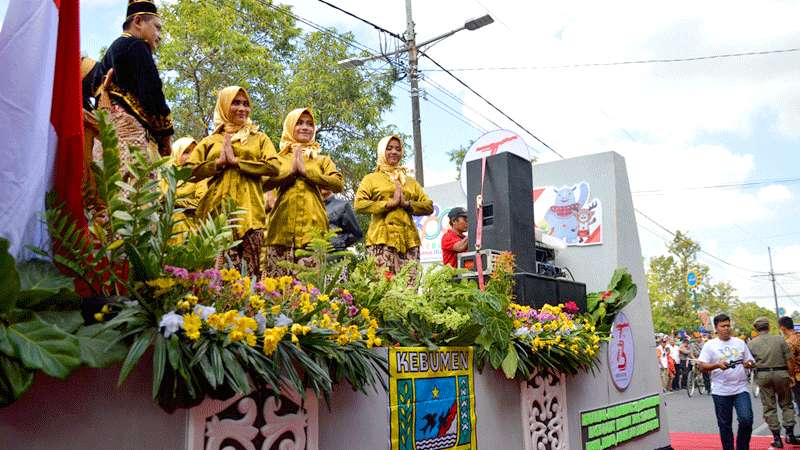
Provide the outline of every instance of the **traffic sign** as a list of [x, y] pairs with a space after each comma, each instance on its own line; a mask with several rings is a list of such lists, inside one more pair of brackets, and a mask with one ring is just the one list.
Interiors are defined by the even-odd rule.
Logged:
[[686, 276], [686, 280], [687, 286], [691, 289], [696, 289], [700, 284], [700, 276], [698, 272], [694, 270], [689, 270]]

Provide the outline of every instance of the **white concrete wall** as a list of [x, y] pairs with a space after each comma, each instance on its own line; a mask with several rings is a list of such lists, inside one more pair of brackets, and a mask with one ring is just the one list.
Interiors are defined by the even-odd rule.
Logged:
[[[624, 158], [617, 153], [608, 152], [534, 165], [534, 186], [569, 185], [586, 180], [591, 186], [591, 198], [599, 198], [603, 206], [603, 245], [584, 247], [570, 247], [560, 252], [556, 263], [569, 267], [577, 280], [586, 283], [588, 292], [604, 290], [614, 269], [618, 267], [628, 267], [638, 287], [638, 296], [623, 310], [630, 321], [635, 344], [635, 362], [633, 379], [629, 387], [623, 392], [618, 391], [612, 383], [608, 366], [607, 346], [601, 348], [599, 370], [567, 379], [567, 393], [570, 442], [572, 448], [580, 448], [580, 412], [660, 392], [659, 374], [655, 354], [652, 319], [639, 238]], [[662, 400], [661, 431], [618, 447], [625, 449], [654, 449], [669, 445], [668, 425]]]

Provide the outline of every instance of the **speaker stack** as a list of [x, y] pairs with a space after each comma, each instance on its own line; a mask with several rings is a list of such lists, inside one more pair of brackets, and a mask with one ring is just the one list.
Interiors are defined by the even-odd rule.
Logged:
[[[534, 223], [532, 167], [529, 160], [509, 152], [505, 152], [486, 157], [486, 172], [483, 177], [483, 210], [482, 249], [512, 252], [515, 258], [517, 272], [514, 276], [516, 281], [515, 290], [517, 303], [538, 308], [545, 304], [556, 304], [574, 301], [583, 312], [586, 307], [586, 289], [584, 284], [536, 274], [536, 251]], [[469, 219], [469, 250], [474, 252], [477, 226], [477, 210], [476, 197], [481, 193], [482, 159], [467, 162], [467, 200]]]

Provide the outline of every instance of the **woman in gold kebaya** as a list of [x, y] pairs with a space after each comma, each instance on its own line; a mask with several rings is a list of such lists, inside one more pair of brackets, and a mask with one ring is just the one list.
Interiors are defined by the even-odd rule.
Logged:
[[[378, 162], [376, 171], [363, 178], [355, 197], [355, 208], [357, 212], [371, 214], [371, 222], [366, 236], [367, 254], [376, 258], [376, 263], [396, 275], [408, 261], [419, 261], [420, 238], [412, 216], [430, 215], [433, 211], [433, 205], [418, 182], [407, 175], [407, 169], [400, 164], [403, 156], [403, 145], [398, 135], [384, 137], [379, 143], [377, 152]], [[417, 272], [409, 273], [410, 283], [415, 280]]]
[[328, 220], [324, 203], [320, 193], [323, 188], [333, 192], [341, 192], [343, 188], [343, 178], [329, 157], [320, 153], [320, 145], [315, 140], [316, 126], [312, 112], [307, 108], [300, 108], [290, 112], [284, 120], [280, 146], [281, 169], [277, 176], [266, 179], [264, 183], [264, 189], [275, 189], [275, 202], [269, 216], [266, 238], [266, 267], [268, 276], [284, 275], [289, 271], [277, 266], [278, 261], [292, 261], [308, 267], [313, 263], [309, 260], [297, 258], [295, 250], [304, 248], [311, 240], [313, 230], [328, 231]]
[[[173, 243], [178, 244], [184, 241], [182, 234], [189, 230], [190, 226], [193, 226], [197, 207], [199, 201], [205, 194], [207, 190], [207, 179], [196, 182], [190, 181], [185, 181], [178, 184], [176, 188], [175, 199], [175, 208], [180, 208], [184, 210], [180, 213], [176, 214], [174, 218], [178, 223], [175, 224], [173, 230]], [[189, 156], [197, 145], [196, 139], [186, 136], [172, 142], [171, 163], [177, 167], [184, 166], [188, 161]], [[165, 181], [162, 186], [166, 189]]]
[[201, 220], [220, 209], [230, 198], [234, 208], [245, 212], [238, 217], [233, 237], [242, 241], [239, 245], [229, 250], [218, 259], [218, 267], [224, 265], [226, 255], [236, 268], [243, 272], [242, 262], [246, 260], [247, 272], [256, 277], [261, 275], [260, 258], [265, 224], [264, 195], [262, 188], [262, 178], [277, 175], [280, 165], [273, 144], [267, 135], [259, 131], [257, 126], [250, 120], [251, 102], [248, 93], [240, 86], [230, 86], [219, 92], [214, 115], [214, 132], [200, 142], [190, 155], [188, 165], [193, 168], [193, 177], [199, 180], [208, 179], [208, 191], [198, 203], [196, 216]]

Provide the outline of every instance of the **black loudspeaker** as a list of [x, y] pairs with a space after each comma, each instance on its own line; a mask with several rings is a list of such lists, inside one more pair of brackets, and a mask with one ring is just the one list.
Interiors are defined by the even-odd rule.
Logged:
[[539, 309], [545, 304], [558, 305], [572, 301], [576, 303], [580, 312], [585, 312], [587, 307], [586, 290], [585, 284], [561, 279], [557, 279], [529, 273], [514, 273], [515, 283], [515, 300], [518, 304], [530, 306]]
[[[504, 152], [487, 157], [483, 189], [483, 214], [482, 249], [509, 251], [515, 255], [517, 271], [536, 273], [535, 256], [534, 216], [532, 192], [532, 166], [528, 160], [508, 152]], [[469, 219], [469, 250], [475, 250], [477, 211], [476, 198], [481, 192], [482, 159], [467, 162], [467, 199]]]

